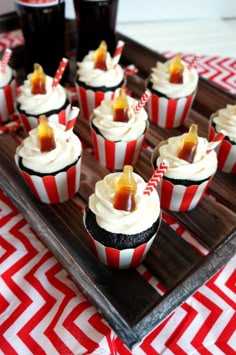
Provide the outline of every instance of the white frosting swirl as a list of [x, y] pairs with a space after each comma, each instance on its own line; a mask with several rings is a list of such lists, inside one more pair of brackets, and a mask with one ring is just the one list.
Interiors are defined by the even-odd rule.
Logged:
[[160, 214], [160, 201], [156, 190], [154, 189], [150, 196], [142, 194], [147, 184], [138, 174], [132, 173], [137, 184], [137, 189], [135, 197], [136, 209], [131, 212], [124, 211], [115, 209], [113, 206], [113, 201], [115, 194], [115, 187], [117, 181], [121, 175], [121, 171], [117, 173], [113, 173], [106, 175], [104, 179], [97, 182], [95, 186], [95, 191], [89, 198], [89, 207], [96, 216], [96, 221], [100, 227], [112, 233], [135, 234], [143, 231], [151, 227], [158, 218]]
[[93, 87], [99, 87], [103, 86], [108, 87], [118, 86], [124, 78], [124, 72], [121, 66], [117, 64], [114, 69], [112, 62], [112, 59], [108, 51], [106, 57], [107, 72], [100, 69], [94, 69], [94, 60], [93, 58], [95, 51], [89, 51], [89, 53], [83, 58], [82, 62], [77, 63], [78, 67], [77, 74], [79, 80], [83, 82], [87, 85]]
[[128, 111], [129, 121], [127, 122], [113, 122], [113, 111], [112, 104], [113, 106], [113, 101], [109, 99], [103, 100], [99, 107], [93, 109], [92, 122], [99, 130], [102, 135], [107, 139], [114, 141], [129, 141], [137, 139], [141, 135], [143, 134], [146, 128], [148, 118], [147, 113], [143, 107], [136, 116], [134, 112], [134, 109], [138, 101], [128, 96], [127, 97], [129, 107]]
[[226, 107], [219, 110], [215, 115], [213, 114], [213, 121], [216, 125], [216, 131], [218, 132], [223, 131], [224, 134], [228, 136], [231, 141], [236, 142], [236, 105], [227, 105]]
[[183, 83], [179, 84], [169, 83], [169, 69], [171, 61], [170, 59], [164, 63], [157, 62], [155, 68], [152, 68], [152, 72], [150, 76], [150, 80], [153, 85], [153, 89], [165, 95], [170, 98], [179, 98], [187, 96], [191, 94], [196, 90], [198, 83], [198, 75], [197, 71], [193, 68], [188, 70], [188, 66], [185, 62], [181, 61], [184, 67], [183, 76]]
[[[10, 81], [12, 77], [12, 69], [8, 66], [7, 65], [4, 73], [0, 72], [0, 87], [3, 87], [7, 85]], [[1, 70], [1, 65], [0, 68]]]
[[80, 141], [78, 137], [69, 130], [65, 132], [65, 126], [56, 124], [50, 122], [49, 125], [53, 128], [54, 132], [54, 137], [56, 145], [56, 148], [48, 152], [41, 152], [40, 149], [38, 137], [38, 127], [30, 131], [28, 137], [24, 139], [23, 143], [17, 148], [17, 154], [22, 158], [22, 162], [25, 167], [33, 170], [40, 173], [51, 173], [56, 172], [71, 164], [75, 162], [81, 154], [82, 149]]
[[33, 95], [31, 92], [31, 74], [29, 74], [24, 82], [20, 87], [20, 93], [18, 97], [17, 96], [17, 101], [20, 105], [20, 109], [30, 114], [35, 116], [54, 110], [60, 109], [65, 103], [67, 98], [65, 89], [59, 84], [53, 88], [52, 86], [53, 78], [49, 76], [46, 76], [46, 94], [39, 94]]
[[184, 179], [198, 181], [206, 179], [215, 173], [217, 168], [217, 158], [216, 153], [213, 149], [208, 155], [206, 152], [209, 148], [209, 143], [206, 138], [198, 137], [198, 141], [197, 148], [193, 163], [190, 163], [184, 160], [177, 157], [179, 151], [181, 146], [182, 138], [187, 134], [183, 134], [183, 135], [170, 138], [159, 146], [159, 155], [156, 161], [157, 167], [164, 158], [168, 161], [169, 167], [164, 176], [175, 179]]

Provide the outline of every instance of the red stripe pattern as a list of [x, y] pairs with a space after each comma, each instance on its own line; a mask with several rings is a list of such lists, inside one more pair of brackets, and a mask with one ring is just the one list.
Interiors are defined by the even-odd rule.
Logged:
[[97, 160], [100, 164], [108, 169], [113, 170], [122, 170], [124, 165], [134, 165], [137, 161], [141, 151], [147, 130], [136, 140], [128, 142], [118, 141], [116, 142], [108, 140], [103, 137], [95, 132], [95, 131], [91, 126], [91, 131], [94, 150], [95, 156]]
[[116, 67], [117, 63], [118, 64], [123, 51], [125, 43], [123, 41], [119, 40], [116, 47], [112, 60], [112, 63], [113, 67]]
[[4, 73], [5, 73], [5, 71], [9, 61], [12, 54], [12, 50], [8, 48], [6, 48], [6, 50], [4, 52], [1, 62], [1, 72]]
[[20, 169], [18, 164], [19, 158], [17, 154], [15, 158], [18, 166], [24, 178], [30, 189], [36, 198], [42, 202], [46, 203], [51, 204], [61, 203], [66, 201], [73, 197], [79, 189], [80, 184], [81, 164], [81, 158], [79, 158], [77, 162], [66, 171], [64, 172], [59, 172], [58, 174], [41, 177], [35, 175], [31, 175]]
[[15, 110], [14, 104], [16, 95], [16, 80], [14, 76], [13, 77], [10, 83], [4, 87], [0, 88], [0, 123], [4, 123], [10, 120], [12, 115], [14, 114]]
[[57, 70], [54, 78], [53, 79], [52, 87], [55, 88], [59, 83], [64, 73], [66, 67], [68, 63], [68, 59], [66, 58], [62, 58], [62, 59]]
[[[71, 105], [69, 103], [66, 108], [62, 110], [58, 111], [58, 113], [55, 113], [51, 115], [47, 116], [49, 122], [52, 122], [61, 124], [66, 125], [70, 114], [71, 109]], [[38, 126], [38, 119], [39, 115], [37, 116], [26, 115], [22, 113], [19, 112], [19, 116], [21, 120], [22, 124], [24, 128], [27, 133]]]
[[158, 168], [157, 168], [148, 182], [146, 188], [145, 188], [143, 193], [149, 195], [150, 195], [152, 191], [156, 188], [157, 185], [161, 180], [163, 176], [166, 172], [168, 168], [169, 165], [167, 161], [165, 160], [163, 160], [160, 164]]
[[[218, 170], [227, 173], [236, 174], [236, 144], [232, 144], [232, 143], [225, 139], [223, 139], [219, 145], [215, 148], [216, 154], [217, 152], [218, 164]], [[210, 140], [214, 139], [217, 135], [217, 132], [215, 131], [213, 126], [211, 126], [209, 132], [209, 138]]]
[[179, 212], [188, 211], [196, 207], [200, 201], [204, 194], [208, 186], [211, 181], [212, 177], [210, 179], [198, 185], [193, 185], [188, 187], [181, 185], [175, 185], [168, 181], [163, 179], [161, 181], [157, 186], [157, 188], [160, 194], [161, 206], [169, 210]]
[[86, 89], [76, 83], [76, 89], [78, 97], [79, 104], [81, 115], [84, 119], [89, 120], [94, 108], [98, 107], [104, 99], [112, 99], [119, 94], [119, 87], [114, 90], [116, 91], [108, 91], [104, 92], [100, 91], [95, 91], [88, 89]]
[[132, 249], [119, 250], [111, 247], [106, 247], [92, 237], [90, 233], [87, 231], [89, 239], [96, 256], [97, 256], [98, 260], [104, 264], [112, 268], [119, 269], [127, 269], [131, 268], [136, 267], [143, 261], [147, 254], [155, 238], [155, 234], [147, 243], [141, 245], [136, 248]]
[[151, 97], [147, 103], [147, 109], [150, 121], [157, 126], [165, 128], [171, 128], [178, 127], [184, 124], [193, 103], [195, 96], [196, 92], [186, 97], [178, 99], [169, 99], [165, 97], [160, 97], [153, 92], [152, 91]]

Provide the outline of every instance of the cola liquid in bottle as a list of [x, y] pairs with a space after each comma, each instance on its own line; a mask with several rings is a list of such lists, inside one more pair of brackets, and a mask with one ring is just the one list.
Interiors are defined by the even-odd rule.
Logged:
[[76, 16], [77, 28], [78, 34], [77, 57], [78, 60], [82, 60], [85, 55], [91, 50], [94, 50], [99, 47], [100, 42], [103, 40], [106, 42], [108, 51], [113, 54], [116, 46], [116, 42], [115, 29], [117, 16], [118, 4], [118, 0], [74, 0], [74, 5]]
[[65, 55], [65, 4], [64, 0], [46, 0], [42, 1], [38, 0], [15, 0], [15, 5], [17, 13], [18, 13], [20, 26], [22, 30], [25, 42], [25, 69], [27, 73], [32, 72], [34, 63], [39, 63], [43, 68], [47, 75], [54, 76], [61, 60]]

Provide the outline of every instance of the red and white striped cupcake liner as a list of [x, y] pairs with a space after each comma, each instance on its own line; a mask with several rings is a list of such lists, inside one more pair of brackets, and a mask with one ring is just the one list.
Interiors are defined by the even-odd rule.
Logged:
[[79, 189], [80, 184], [81, 166], [81, 157], [66, 171], [59, 172], [54, 175], [47, 175], [42, 177], [35, 175], [31, 175], [24, 171], [19, 167], [19, 156], [16, 150], [15, 160], [18, 167], [30, 189], [34, 195], [37, 199], [44, 203], [51, 204], [63, 203], [73, 197]]
[[0, 88], [0, 124], [4, 123], [10, 120], [11, 119], [11, 115], [15, 112], [15, 107], [16, 87], [16, 81], [14, 76], [9, 84], [5, 86]]
[[[236, 144], [232, 144], [231, 142], [224, 138], [221, 142], [215, 149], [217, 156], [218, 161], [218, 165], [217, 169], [220, 171], [227, 173], [236, 174]], [[210, 141], [215, 137], [217, 133], [214, 128], [210, 123], [208, 140]]]
[[146, 243], [142, 244], [135, 248], [130, 248], [121, 250], [114, 248], [105, 246], [93, 238], [93, 237], [87, 229], [85, 224], [86, 214], [86, 209], [84, 212], [84, 224], [94, 253], [98, 260], [102, 263], [112, 268], [119, 269], [127, 269], [136, 267], [144, 260], [147, 255], [156, 236], [160, 226], [161, 222], [161, 217], [160, 222], [157, 231], [154, 236], [151, 237]]
[[76, 89], [78, 97], [79, 104], [80, 110], [81, 115], [84, 119], [89, 120], [90, 116], [95, 108], [99, 106], [104, 99], [111, 99], [113, 100], [119, 93], [120, 87], [112, 91], [97, 91], [89, 89], [86, 89], [82, 86], [78, 85], [78, 83], [76, 83]]
[[[52, 122], [61, 124], [66, 125], [69, 115], [71, 109], [71, 105], [69, 103], [66, 108], [62, 110], [58, 110], [58, 112], [51, 115], [47, 116], [49, 122]], [[21, 120], [22, 124], [25, 129], [25, 130], [27, 133], [38, 126], [38, 119], [40, 115], [40, 114], [36, 116], [29, 115], [25, 115], [24, 113], [19, 112], [19, 116]]]
[[122, 170], [125, 165], [134, 165], [137, 161], [141, 151], [146, 134], [148, 127], [148, 123], [145, 132], [135, 140], [127, 142], [121, 141], [116, 141], [116, 142], [106, 139], [95, 131], [91, 125], [91, 131], [94, 150], [95, 157], [100, 164], [101, 165], [113, 171], [118, 170]]
[[155, 125], [159, 127], [166, 128], [174, 128], [182, 126], [187, 118], [195, 98], [196, 92], [188, 96], [181, 98], [174, 98], [160, 97], [152, 91], [151, 96], [147, 103], [147, 110], [150, 121]]
[[199, 184], [188, 186], [180, 185], [176, 185], [167, 180], [163, 179], [161, 181], [157, 186], [157, 188], [160, 198], [161, 207], [166, 209], [172, 211], [180, 212], [189, 211], [193, 209], [198, 205], [210, 183], [213, 177], [212, 175], [209, 179]]
[[[157, 189], [160, 199], [161, 207], [171, 211], [182, 212], [191, 210], [195, 208], [200, 202], [212, 179], [214, 175], [211, 175], [208, 179], [203, 182], [199, 184], [193, 184], [189, 186], [178, 184], [174, 184], [164, 178], [157, 184]], [[151, 158], [151, 164], [153, 173], [155, 170], [155, 163], [157, 158], [159, 154], [159, 148], [163, 141], [160, 145], [154, 148]]]

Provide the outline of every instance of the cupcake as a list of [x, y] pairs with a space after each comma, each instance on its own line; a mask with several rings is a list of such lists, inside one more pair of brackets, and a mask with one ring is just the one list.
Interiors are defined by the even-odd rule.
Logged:
[[228, 173], [236, 174], [236, 105], [227, 105], [226, 107], [219, 110], [211, 115], [210, 120], [208, 140], [212, 140], [220, 131], [223, 131], [225, 135], [224, 139], [221, 142], [216, 149], [217, 156], [218, 160], [218, 170], [223, 172]]
[[10, 58], [11, 52], [12, 51], [7, 49], [4, 53], [2, 59], [0, 63], [0, 124], [4, 123], [8, 121], [12, 118], [12, 114], [14, 114], [15, 110], [14, 104], [16, 95], [16, 84], [15, 73], [10, 66], [6, 64], [6, 63], [4, 59], [8, 54], [8, 61]]
[[98, 181], [95, 186], [95, 191], [89, 198], [88, 205], [84, 214], [84, 223], [93, 249], [98, 259], [107, 266], [120, 269], [135, 267], [140, 264], [147, 254], [152, 244], [159, 229], [161, 221], [161, 215], [159, 198], [155, 189], [149, 196], [143, 193], [147, 183], [137, 174], [132, 172], [132, 166], [125, 166], [123, 172], [112, 173], [105, 176], [103, 180]]
[[[138, 101], [125, 94], [125, 89], [120, 89], [119, 95], [115, 100], [108, 99], [103, 100], [99, 106], [93, 110], [93, 113], [90, 118], [90, 124], [93, 144], [95, 156], [98, 162], [103, 166], [113, 171], [116, 170], [122, 170], [124, 165], [134, 165], [138, 159], [148, 127], [148, 118], [147, 113], [143, 107], [136, 114], [134, 110], [138, 102]], [[119, 105], [124, 105], [124, 107], [119, 107]]]
[[43, 69], [37, 62], [34, 66], [34, 72], [28, 75], [27, 78], [19, 88], [19, 94], [16, 99], [17, 106], [16, 107], [26, 132], [28, 132], [32, 129], [37, 127], [38, 123], [38, 117], [41, 115], [46, 115], [49, 121], [66, 125], [66, 124], [70, 109], [70, 105], [65, 88], [57, 82], [57, 86], [53, 86], [54, 78], [44, 74]]
[[171, 128], [178, 127], [184, 124], [190, 110], [195, 97], [198, 83], [198, 76], [197, 72], [193, 67], [189, 67], [186, 63], [181, 60], [177, 55], [174, 59], [166, 61], [165, 63], [157, 62], [156, 67], [152, 68], [151, 74], [147, 81], [147, 86], [152, 93], [151, 98], [147, 104], [147, 108], [150, 121], [157, 126], [165, 128]]
[[189, 132], [182, 135], [170, 138], [166, 141], [161, 142], [154, 150], [152, 156], [152, 165], [153, 169], [156, 169], [160, 162], [164, 159], [168, 161], [169, 167], [160, 183], [157, 187], [160, 197], [162, 207], [174, 211], [187, 211], [193, 209], [198, 205], [217, 169], [217, 158], [215, 150], [209, 150], [210, 144], [206, 138], [198, 137], [197, 132], [197, 125], [191, 125]]
[[[44, 203], [53, 204], [64, 202], [71, 198], [78, 191], [80, 183], [81, 157], [82, 148], [80, 140], [72, 131], [72, 129], [68, 129], [63, 125], [57, 123], [49, 122], [45, 116], [40, 116], [38, 127], [30, 131], [28, 136], [23, 141], [16, 151], [15, 158], [16, 163], [26, 182], [37, 199]], [[78, 116], [78, 111], [76, 111]]]
[[119, 64], [115, 64], [109, 52], [107, 52], [106, 43], [102, 41], [98, 49], [89, 51], [89, 53], [84, 57], [82, 61], [77, 63], [78, 68], [77, 72], [76, 83], [75, 83], [78, 96], [79, 105], [82, 117], [88, 120], [94, 108], [100, 105], [100, 104], [103, 99], [114, 98], [117, 90], [124, 84], [124, 71]]

